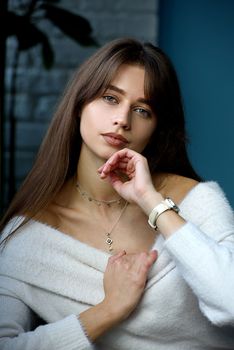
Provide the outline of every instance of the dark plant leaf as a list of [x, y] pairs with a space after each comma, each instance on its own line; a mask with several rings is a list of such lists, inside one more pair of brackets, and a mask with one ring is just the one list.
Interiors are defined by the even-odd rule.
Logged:
[[92, 30], [91, 26], [87, 19], [62, 8], [46, 3], [40, 6], [45, 10], [45, 17], [54, 23], [62, 31], [67, 35], [82, 45], [97, 45], [97, 42], [91, 37]]
[[6, 28], [6, 32], [7, 36], [14, 35], [17, 37], [19, 50], [26, 50], [32, 47], [42, 43], [44, 42], [46, 37], [44, 33], [40, 30], [33, 24], [30, 22], [30, 18], [26, 16], [24, 16], [18, 15], [12, 12], [8, 12], [7, 15]]
[[49, 69], [53, 66], [54, 62], [54, 53], [51, 45], [47, 37], [45, 36], [43, 41], [42, 44], [42, 54], [43, 64], [46, 69]]
[[21, 17], [10, 11], [8, 11], [6, 12], [5, 25], [5, 32], [7, 37], [9, 36], [16, 35], [17, 31], [17, 29], [20, 29], [19, 24], [20, 26], [20, 21]]
[[57, 3], [61, 1], [59, 0], [45, 0], [47, 1], [43, 1], [43, 3]]

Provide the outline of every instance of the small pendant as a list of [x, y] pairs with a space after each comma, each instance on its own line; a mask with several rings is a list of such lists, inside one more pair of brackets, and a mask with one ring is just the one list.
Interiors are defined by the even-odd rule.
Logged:
[[113, 249], [112, 245], [113, 243], [113, 241], [110, 236], [110, 233], [106, 233], [107, 236], [106, 243], [109, 247], [109, 249], [110, 253]]
[[113, 241], [111, 238], [107, 238], [106, 242], [108, 245], [112, 245]]

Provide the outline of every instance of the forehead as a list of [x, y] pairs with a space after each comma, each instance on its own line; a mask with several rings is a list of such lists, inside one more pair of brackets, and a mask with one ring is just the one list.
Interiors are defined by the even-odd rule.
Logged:
[[145, 71], [144, 67], [138, 65], [122, 64], [118, 69], [116, 73], [112, 79], [110, 83], [111, 86], [114, 86], [126, 92], [131, 92], [140, 96], [140, 97], [144, 97], [145, 75]]

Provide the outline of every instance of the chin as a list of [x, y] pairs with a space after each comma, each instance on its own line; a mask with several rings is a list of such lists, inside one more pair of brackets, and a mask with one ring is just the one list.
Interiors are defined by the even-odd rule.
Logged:
[[105, 160], [109, 159], [113, 154], [127, 147], [109, 147], [107, 148], [101, 152], [100, 153], [101, 158]]
[[90, 150], [92, 155], [92, 157], [102, 159], [104, 162], [110, 158], [116, 151], [117, 150], [111, 149], [113, 150], [109, 149], [102, 149], [104, 148], [100, 149], [99, 147], [94, 148], [96, 149], [91, 148]]
[[100, 154], [100, 158], [101, 158], [105, 161], [109, 159], [114, 153], [118, 151], [119, 150], [114, 149], [112, 150], [111, 150], [103, 152]]

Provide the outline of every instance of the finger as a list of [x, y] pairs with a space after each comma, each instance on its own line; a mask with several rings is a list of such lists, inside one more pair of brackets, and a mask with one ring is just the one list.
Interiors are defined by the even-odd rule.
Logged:
[[157, 252], [155, 251], [153, 251], [149, 253], [141, 253], [140, 259], [137, 261], [140, 262], [136, 265], [137, 271], [138, 273], [145, 278], [147, 278], [148, 273], [151, 268], [153, 264], [156, 260], [157, 256]]
[[103, 168], [101, 172], [105, 173], [105, 174], [109, 172], [114, 170], [118, 170], [119, 168], [119, 170], [126, 169], [128, 165], [128, 163], [121, 160], [120, 161], [114, 164], [110, 163], [112, 164], [106, 164]]
[[[106, 162], [106, 163], [101, 166], [97, 171], [100, 173], [105, 169], [106, 169], [107, 165], [113, 165], [117, 163], [120, 159], [123, 163], [124, 162], [128, 163], [130, 159], [131, 159], [136, 152], [132, 151], [128, 149], [123, 149], [113, 154]], [[130, 154], [133, 153], [135, 153], [134, 154]]]
[[127, 174], [127, 163], [121, 162], [115, 165], [109, 165], [104, 168], [104, 169], [99, 172], [100, 177], [103, 179], [105, 178], [112, 173], [114, 173], [114, 171], [119, 171]]
[[115, 170], [116, 168], [116, 164], [118, 163], [112, 163], [109, 161], [107, 161], [102, 167], [98, 169], [99, 174], [100, 172], [101, 177], [106, 177], [106, 176], [109, 172]]
[[120, 258], [125, 255], [126, 255], [126, 251], [125, 250], [121, 250], [120, 252], [110, 257], [109, 260], [110, 263], [113, 263]]
[[124, 149], [115, 153], [107, 160], [105, 164], [98, 169], [98, 171], [99, 173], [106, 169], [108, 167], [106, 166], [112, 165], [112, 166], [118, 163], [120, 160], [127, 163], [133, 156], [134, 155], [128, 154], [129, 150], [128, 149]]
[[141, 258], [143, 259], [141, 267], [142, 267], [144, 272], [145, 268], [147, 269], [145, 270], [149, 270], [155, 261], [156, 261], [158, 254], [156, 250], [152, 250], [151, 252], [147, 253], [141, 253]]
[[98, 171], [96, 172], [101, 173], [104, 166], [103, 164], [101, 167], [96, 170]]
[[136, 155], [139, 155], [139, 153], [137, 153], [137, 152], [127, 148], [125, 148], [115, 153], [116, 154], [117, 154], [123, 158], [124, 156], [130, 159], [131, 158]]
[[119, 193], [120, 189], [123, 184], [123, 180], [122, 182], [121, 179], [113, 172], [112, 171], [109, 175], [109, 180], [114, 189]]
[[119, 154], [115, 154], [115, 155], [111, 157], [111, 158], [107, 160], [103, 167], [102, 171], [104, 171], [105, 172], [110, 170], [111, 169], [113, 170], [115, 166], [119, 164], [122, 160], [121, 156]]
[[140, 155], [133, 151], [131, 150], [125, 149], [120, 151], [119, 151], [114, 154], [107, 160], [105, 164], [98, 169], [101, 178], [104, 179], [112, 172], [116, 170], [120, 170], [122, 172], [126, 173], [131, 178], [135, 173], [136, 168], [139, 162], [139, 164], [141, 164], [140, 159]]
[[158, 254], [157, 250], [152, 250], [149, 254], [149, 259], [148, 257], [150, 264], [151, 262], [151, 265], [157, 260]]

